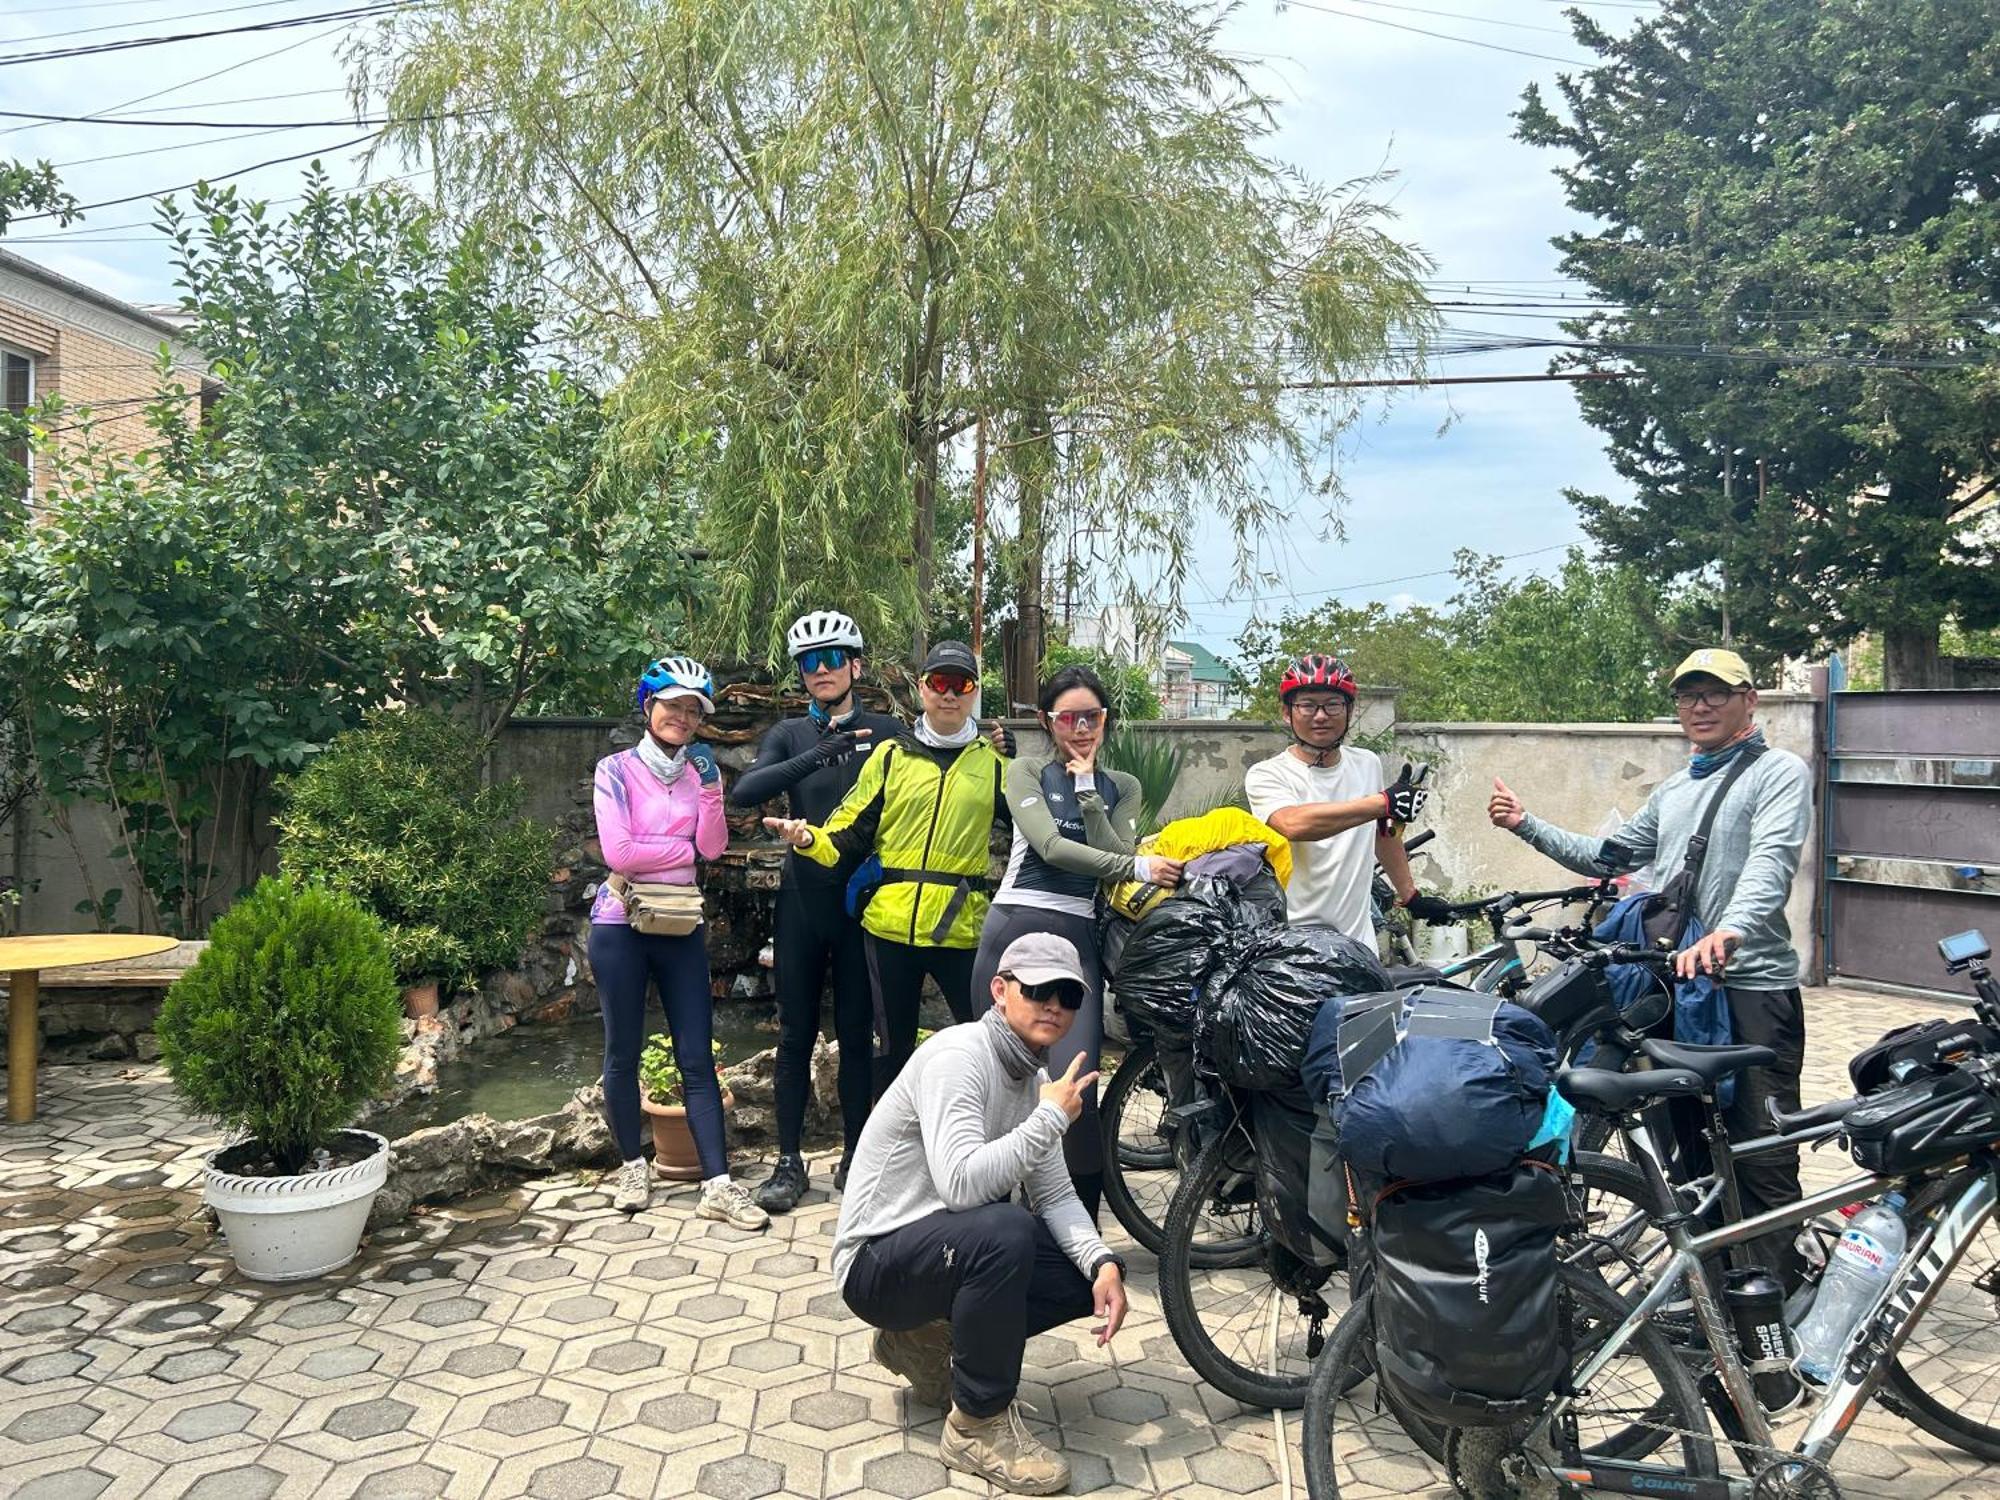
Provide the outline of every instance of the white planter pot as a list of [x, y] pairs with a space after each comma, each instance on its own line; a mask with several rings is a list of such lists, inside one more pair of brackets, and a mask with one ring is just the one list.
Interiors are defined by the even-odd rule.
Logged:
[[310, 1279], [341, 1267], [355, 1256], [373, 1199], [386, 1180], [389, 1158], [388, 1141], [371, 1131], [348, 1131], [376, 1143], [374, 1153], [362, 1162], [294, 1176], [261, 1178], [218, 1171], [211, 1154], [205, 1181], [205, 1200], [218, 1214], [234, 1261], [245, 1276], [258, 1281], [283, 1282]]

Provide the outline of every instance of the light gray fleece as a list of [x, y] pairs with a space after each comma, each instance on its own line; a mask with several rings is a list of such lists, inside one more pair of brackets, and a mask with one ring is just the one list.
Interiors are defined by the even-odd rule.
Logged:
[[[1801, 968], [1784, 910], [1798, 868], [1811, 817], [1811, 784], [1807, 764], [1790, 752], [1771, 748], [1737, 778], [1716, 818], [1695, 894], [1694, 908], [1704, 930], [1732, 929], [1743, 937], [1728, 965], [1724, 981], [1733, 988], [1788, 989], [1800, 984]], [[1676, 875], [1709, 801], [1728, 773], [1725, 767], [1698, 781], [1684, 769], [1661, 782], [1642, 807], [1610, 837], [1630, 851], [1630, 860], [1611, 865], [1598, 859], [1603, 840], [1559, 829], [1529, 814], [1515, 832], [1539, 851], [1576, 872], [1590, 875], [1621, 874], [1651, 862], [1659, 887]]]
[[842, 1287], [860, 1245], [942, 1210], [962, 1211], [1002, 1201], [1024, 1188], [1027, 1207], [1043, 1220], [1064, 1252], [1086, 1277], [1108, 1251], [1079, 1200], [1063, 1163], [1062, 1140], [1069, 1123], [1060, 1106], [1039, 1099], [1046, 1068], [1011, 1070], [992, 1022], [982, 1019], [943, 1030], [920, 1046], [869, 1115], [851, 1164], [833, 1244], [832, 1269], [836, 1285]]

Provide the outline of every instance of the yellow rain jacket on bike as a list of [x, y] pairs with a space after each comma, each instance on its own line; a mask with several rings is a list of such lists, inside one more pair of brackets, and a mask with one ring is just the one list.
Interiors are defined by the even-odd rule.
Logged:
[[844, 853], [873, 853], [881, 862], [881, 880], [861, 917], [865, 930], [882, 939], [911, 945], [971, 949], [977, 946], [992, 892], [990, 838], [994, 820], [1008, 821], [1003, 789], [1006, 761], [983, 736], [955, 751], [936, 751], [903, 734], [870, 754], [854, 786], [800, 855], [826, 867], [836, 866]]

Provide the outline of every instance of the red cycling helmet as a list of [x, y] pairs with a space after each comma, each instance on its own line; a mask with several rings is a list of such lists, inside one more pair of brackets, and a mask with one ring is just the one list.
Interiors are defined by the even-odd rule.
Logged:
[[1289, 661], [1279, 684], [1280, 702], [1288, 704], [1294, 693], [1307, 688], [1327, 689], [1343, 695], [1352, 703], [1359, 693], [1356, 679], [1346, 664], [1337, 658], [1319, 653], [1307, 653]]

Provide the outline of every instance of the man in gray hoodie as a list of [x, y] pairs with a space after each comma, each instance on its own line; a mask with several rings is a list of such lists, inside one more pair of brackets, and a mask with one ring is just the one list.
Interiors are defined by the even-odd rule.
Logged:
[[1065, 1169], [1061, 1144], [1097, 1074], [1081, 1075], [1081, 1057], [1054, 1081], [1045, 1068], [1048, 1049], [1069, 1031], [1086, 992], [1076, 947], [1060, 936], [1039, 932], [1020, 937], [1005, 948], [991, 986], [992, 1006], [976, 1021], [945, 1030], [920, 1047], [872, 1111], [855, 1151], [834, 1240], [832, 1271], [850, 1309], [877, 1329], [873, 1349], [877, 1362], [909, 1381], [917, 1400], [950, 1407], [939, 1447], [945, 1464], [1017, 1493], [1050, 1494], [1067, 1487], [1070, 1465], [1030, 1433], [1015, 1401], [1026, 1340], [1037, 1333], [1095, 1313], [1100, 1347], [1116, 1334], [1127, 1312], [1123, 1262], [1100, 1239]]
[[[1719, 786], [1727, 793], [1717, 812], [1691, 904], [1705, 934], [1679, 955], [1676, 968], [1683, 977], [1706, 973], [1725, 983], [1735, 1042], [1771, 1046], [1779, 1056], [1775, 1068], [1750, 1070], [1739, 1077], [1724, 1119], [1732, 1140], [1769, 1134], [1768, 1106], [1797, 1110], [1805, 1040], [1800, 958], [1793, 946], [1785, 909], [1810, 824], [1812, 798], [1810, 772], [1799, 756], [1768, 746], [1752, 720], [1759, 699], [1747, 666], [1736, 652], [1712, 647], [1694, 652], [1675, 669], [1670, 691], [1682, 729], [1695, 750], [1688, 767], [1660, 782], [1642, 807], [1607, 840], [1558, 829], [1527, 812], [1518, 796], [1496, 778], [1488, 817], [1569, 869], [1591, 875], [1616, 875], [1652, 863], [1663, 883], [1683, 866], [1689, 844]], [[1741, 1161], [1736, 1168], [1745, 1214], [1756, 1214], [1798, 1199], [1800, 1162], [1795, 1149]], [[1790, 1234], [1759, 1242], [1769, 1262], [1790, 1286], [1801, 1271]], [[1731, 786], [1725, 774], [1745, 754], [1753, 760]]]

